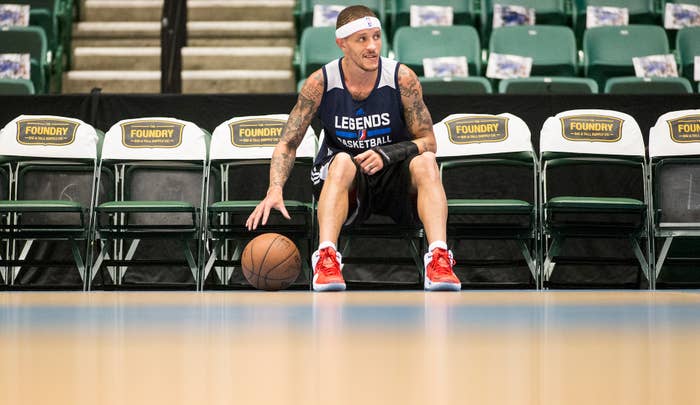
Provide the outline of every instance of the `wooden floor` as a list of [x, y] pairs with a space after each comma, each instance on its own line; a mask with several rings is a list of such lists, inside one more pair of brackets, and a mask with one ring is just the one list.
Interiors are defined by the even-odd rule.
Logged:
[[0, 404], [149, 404], [360, 404], [572, 404], [659, 405], [700, 404], [700, 292], [591, 291], [587, 292], [466, 292], [458, 293], [390, 292], [358, 292], [315, 294], [308, 292], [230, 292], [190, 293], [184, 292], [0, 293]]

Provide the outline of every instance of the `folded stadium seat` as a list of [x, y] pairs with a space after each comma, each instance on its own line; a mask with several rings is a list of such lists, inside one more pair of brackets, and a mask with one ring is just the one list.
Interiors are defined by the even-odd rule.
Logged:
[[533, 26], [521, 26], [503, 27], [493, 31], [489, 44], [489, 53], [517, 55], [532, 58], [531, 76], [565, 76], [574, 77], [578, 76], [577, 51], [574, 35], [571, 28], [564, 26], [537, 25]]
[[396, 59], [412, 69], [419, 76], [424, 76], [423, 59], [450, 56], [463, 56], [467, 58], [468, 72], [469, 76], [481, 76], [481, 51], [477, 30], [472, 26], [437, 26], [423, 27], [402, 27], [396, 31], [392, 46]]
[[272, 232], [283, 234], [296, 242], [302, 256], [303, 270], [294, 286], [310, 289], [310, 259], [315, 238], [314, 222], [315, 218], [312, 184], [310, 178], [310, 172], [317, 147], [317, 137], [310, 126], [301, 144], [297, 150], [295, 164], [284, 190], [285, 205], [292, 219], [287, 221], [277, 210], [272, 210], [267, 224], [253, 231], [248, 231], [245, 222], [267, 191], [271, 157], [287, 119], [287, 114], [238, 117], [223, 122], [213, 132], [210, 150], [210, 187], [207, 203], [206, 240], [206, 264], [204, 268], [204, 281], [214, 269], [218, 277], [206, 286], [251, 287], [240, 271], [241, 253], [249, 241], [260, 234]]
[[29, 26], [30, 27], [3, 27], [0, 31], [0, 53], [6, 53], [29, 54], [31, 59], [31, 79], [34, 84], [35, 90], [37, 94], [44, 94], [49, 92], [49, 81], [50, 69], [47, 62], [47, 43], [46, 36], [42, 28]]
[[461, 1], [451, 0], [390, 0], [388, 4], [390, 27], [391, 40], [398, 29], [405, 26], [410, 26], [411, 6], [429, 6], [452, 7], [453, 15], [453, 25], [468, 25], [478, 27], [478, 14], [476, 10], [475, 0], [465, 0]]
[[535, 10], [535, 24], [540, 25], [571, 25], [571, 16], [567, 9], [566, 0], [483, 0], [481, 4], [481, 37], [483, 42], [483, 46], [486, 47], [493, 31], [493, 15], [494, 5], [498, 4], [502, 6], [509, 5], [531, 8]]
[[665, 31], [660, 26], [646, 25], [631, 25], [620, 27], [597, 27], [586, 30], [583, 42], [585, 76], [596, 80], [600, 88], [605, 88], [605, 81], [611, 77], [624, 76], [635, 76], [633, 57], [666, 54], [670, 53]]
[[[665, 28], [666, 12], [666, 3], [676, 3], [688, 5], [700, 6], [700, 0], [661, 0], [660, 3], [661, 10], [660, 11], [661, 19], [661, 23]], [[672, 47], [676, 45], [677, 35], [680, 30], [676, 29], [666, 29], [666, 32], [669, 39], [669, 43]], [[683, 12], [682, 15], [676, 17], [681, 17], [681, 21], [689, 22], [687, 21], [692, 20], [693, 16], [687, 14], [683, 16]]]
[[653, 225], [654, 260], [655, 280], [665, 271], [668, 275], [669, 284], [673, 281], [673, 273], [680, 274], [678, 270], [697, 270], [700, 260], [698, 245], [700, 238], [700, 206], [696, 193], [697, 180], [700, 176], [700, 110], [672, 111], [661, 115], [650, 131], [649, 143], [651, 191], [653, 197], [651, 210]]
[[0, 78], [0, 94], [7, 95], [31, 95], [35, 94], [35, 88], [33, 83], [31, 80], [23, 79], [14, 79]]
[[[504, 113], [497, 115], [471, 114], [453, 114], [433, 126], [438, 146], [438, 159], [441, 175], [448, 201], [448, 240], [457, 260], [457, 271], [461, 273], [464, 268], [482, 270], [506, 269], [510, 274], [519, 266], [526, 271], [520, 275], [518, 285], [539, 286], [537, 178], [537, 164], [530, 138], [530, 131], [523, 120], [511, 114]], [[491, 242], [495, 247], [486, 248], [478, 243]], [[468, 283], [471, 277], [459, 276], [463, 283]]]
[[498, 89], [500, 94], [598, 94], [598, 84], [593, 80], [588, 78], [574, 77], [529, 77], [525, 78], [504, 79], [499, 81], [499, 87]]
[[385, 13], [385, 0], [369, 0], [360, 2], [349, 0], [298, 0], [294, 12], [294, 16], [297, 29], [297, 38], [300, 38], [301, 33], [307, 28], [313, 26], [314, 8], [316, 5], [327, 6], [341, 6], [345, 7], [358, 4], [366, 6], [373, 11], [385, 26], [387, 19]]
[[[312, 73], [327, 63], [333, 60], [343, 56], [342, 50], [337, 46], [335, 39], [335, 27], [308, 27], [303, 31], [300, 41], [298, 50], [295, 56], [296, 64], [298, 64], [298, 80], [304, 80]], [[383, 39], [381, 55], [386, 57], [389, 51], [390, 45], [383, 31], [382, 36]]]
[[[10, 175], [11, 183], [9, 194], [4, 187], [8, 186], [7, 178], [3, 177], [2, 201], [0, 200], [1, 233], [3, 243], [0, 264], [3, 279], [10, 285], [18, 287], [31, 286], [21, 280], [28, 279], [42, 282], [44, 288], [58, 287], [83, 289], [87, 287], [90, 231], [89, 222], [94, 199], [97, 164], [97, 147], [100, 134], [91, 126], [77, 119], [43, 115], [21, 115], [7, 124], [0, 133], [0, 153], [3, 157], [3, 172]], [[67, 268], [77, 269], [77, 273], [57, 273], [57, 269]], [[48, 283], [52, 278], [57, 284]]]
[[176, 119], [158, 117], [122, 120], [113, 125], [106, 134], [101, 152], [99, 184], [105, 179], [114, 179], [115, 194], [99, 199], [94, 218], [95, 236], [99, 251], [93, 263], [92, 272], [96, 282], [100, 279], [104, 288], [135, 287], [151, 286], [195, 289], [199, 286], [201, 262], [201, 221], [207, 165], [208, 134], [193, 123]]
[[650, 78], [628, 77], [616, 77], [606, 80], [605, 89], [605, 94], [681, 94], [694, 93], [690, 83], [686, 78], [680, 77], [656, 77]]
[[542, 128], [540, 140], [541, 217], [543, 233], [543, 281], [551, 286], [554, 266], [565, 265], [591, 266], [592, 270], [608, 269], [610, 265], [625, 265], [635, 272], [637, 286], [641, 286], [641, 274], [649, 280], [649, 245], [647, 219], [648, 196], [646, 180], [647, 170], [644, 141], [638, 125], [632, 116], [615, 111], [590, 109], [565, 111], [547, 119]]
[[655, 5], [655, 0], [573, 0], [573, 25], [579, 46], [582, 42], [587, 26], [587, 6], [600, 7], [607, 7], [628, 8], [629, 24], [646, 24], [662, 26], [660, 15]]
[[694, 76], [695, 62], [695, 57], [700, 57], [700, 27], [686, 27], [678, 32], [676, 39], [676, 50], [679, 55], [680, 63], [679, 69], [682, 76], [692, 82], [696, 81]]
[[438, 77], [432, 78], [428, 78], [421, 76], [419, 80], [421, 84], [424, 95], [455, 95], [478, 94], [492, 94], [492, 86], [488, 79], [481, 77], [456, 77], [442, 78]]

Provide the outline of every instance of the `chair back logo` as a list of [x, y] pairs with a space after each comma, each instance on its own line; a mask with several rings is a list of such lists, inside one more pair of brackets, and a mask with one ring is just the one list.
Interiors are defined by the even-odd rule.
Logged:
[[274, 147], [278, 142], [281, 136], [282, 131], [286, 122], [285, 120], [270, 118], [258, 118], [236, 121], [229, 124], [231, 138], [231, 142], [234, 146], [241, 147]]
[[700, 115], [696, 114], [697, 115], [688, 115], [667, 121], [671, 138], [673, 142], [680, 143], [700, 142]]
[[152, 120], [148, 119], [144, 120], [131, 121], [121, 124], [122, 132], [122, 142], [125, 147], [130, 148], [175, 148], [181, 145], [183, 131], [185, 124], [163, 120]]
[[32, 119], [25, 119], [17, 121], [17, 143], [24, 145], [61, 146], [71, 145], [74, 142], [77, 129], [79, 124], [73, 121], [51, 118], [36, 118]]
[[450, 120], [445, 122], [450, 141], [455, 144], [466, 144], [492, 142], [504, 142], [508, 137], [508, 118], [496, 116], [473, 116], [469, 117], [462, 117]]
[[560, 118], [562, 129], [562, 136], [566, 139], [572, 141], [605, 142], [616, 142], [620, 140], [622, 136], [622, 128], [624, 120], [618, 117], [589, 114], [591, 115], [581, 115], [564, 117]]

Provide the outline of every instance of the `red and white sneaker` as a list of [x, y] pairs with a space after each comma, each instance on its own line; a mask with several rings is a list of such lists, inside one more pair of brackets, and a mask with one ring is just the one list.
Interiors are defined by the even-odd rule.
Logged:
[[342, 291], [346, 289], [346, 285], [341, 273], [341, 268], [342, 258], [341, 254], [332, 247], [328, 247], [315, 251], [312, 256], [312, 265], [314, 269], [313, 278], [313, 291]]
[[424, 289], [430, 291], [459, 291], [461, 288], [461, 282], [454, 273], [452, 267], [456, 264], [451, 251], [440, 248], [436, 248], [424, 255], [425, 274]]

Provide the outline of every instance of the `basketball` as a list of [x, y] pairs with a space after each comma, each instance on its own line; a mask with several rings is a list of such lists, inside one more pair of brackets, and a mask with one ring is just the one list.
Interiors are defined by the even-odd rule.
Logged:
[[274, 291], [287, 288], [297, 279], [301, 270], [301, 260], [299, 251], [293, 241], [282, 235], [275, 233], [265, 233], [254, 238], [247, 244], [242, 254], [241, 263], [244, 276], [251, 285], [258, 289], [269, 291]]

